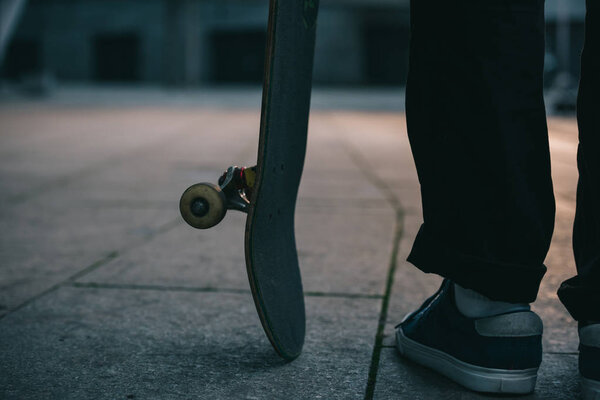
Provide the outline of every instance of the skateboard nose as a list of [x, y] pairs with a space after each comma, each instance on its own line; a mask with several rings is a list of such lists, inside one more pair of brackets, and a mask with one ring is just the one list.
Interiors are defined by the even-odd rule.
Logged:
[[197, 217], [203, 217], [207, 214], [209, 210], [209, 206], [208, 202], [204, 199], [200, 198], [196, 198], [192, 203], [190, 207], [192, 214]]

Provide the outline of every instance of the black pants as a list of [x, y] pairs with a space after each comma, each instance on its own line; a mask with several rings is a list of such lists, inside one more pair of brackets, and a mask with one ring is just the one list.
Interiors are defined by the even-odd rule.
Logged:
[[[408, 260], [424, 271], [436, 273], [449, 278], [465, 287], [474, 289], [493, 299], [514, 302], [534, 302], [546, 268], [543, 263], [550, 245], [554, 224], [555, 206], [550, 169], [550, 160], [543, 90], [544, 38], [544, 0], [411, 0], [411, 52], [406, 104], [408, 132], [421, 186], [424, 220]], [[578, 160], [580, 175], [574, 236], [574, 248], [578, 275], [561, 285], [559, 296], [574, 318], [580, 320], [600, 320], [600, 1], [588, 0], [585, 45], [578, 103], [578, 121], [580, 133]]]

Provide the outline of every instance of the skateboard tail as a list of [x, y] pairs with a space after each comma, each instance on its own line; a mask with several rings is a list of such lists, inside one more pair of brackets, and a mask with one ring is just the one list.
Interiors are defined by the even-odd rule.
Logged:
[[[303, 293], [300, 272], [297, 261], [296, 247], [289, 244], [294, 241], [293, 234], [293, 226], [290, 225], [286, 232], [281, 232], [286, 221], [282, 221], [274, 230], [269, 227], [261, 226], [259, 221], [268, 220], [259, 215], [253, 214], [255, 230], [248, 233], [256, 242], [251, 242], [248, 247], [250, 251], [246, 254], [248, 263], [254, 267], [248, 269], [248, 275], [253, 294], [254, 301], [263, 327], [272, 346], [281, 357], [287, 360], [292, 360], [299, 356], [303, 348], [305, 333], [305, 313]], [[277, 256], [277, 249], [262, 249], [260, 245], [255, 247], [255, 243], [267, 243], [285, 250]], [[259, 204], [255, 211], [259, 213], [269, 211]]]

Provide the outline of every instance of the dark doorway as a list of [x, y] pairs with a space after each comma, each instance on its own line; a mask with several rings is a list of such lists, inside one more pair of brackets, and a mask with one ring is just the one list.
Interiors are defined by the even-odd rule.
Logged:
[[127, 33], [123, 34], [108, 34], [96, 35], [93, 40], [94, 62], [94, 80], [102, 82], [134, 82], [140, 80], [140, 41], [139, 36], [133, 33]]
[[215, 32], [211, 35], [213, 76], [214, 81], [219, 82], [242, 83], [258, 83], [262, 82], [265, 54], [266, 36], [266, 32], [261, 30], [254, 30], [250, 31], [231, 31]]
[[0, 73], [2, 77], [10, 79], [19, 79], [25, 76], [41, 72], [42, 69], [41, 50], [39, 41], [26, 39], [15, 39], [10, 44], [5, 55], [4, 64]]
[[366, 73], [367, 83], [377, 85], [385, 85], [404, 86], [406, 82], [408, 67], [409, 31], [408, 26], [370, 24], [365, 27], [364, 34], [364, 44], [366, 52]]

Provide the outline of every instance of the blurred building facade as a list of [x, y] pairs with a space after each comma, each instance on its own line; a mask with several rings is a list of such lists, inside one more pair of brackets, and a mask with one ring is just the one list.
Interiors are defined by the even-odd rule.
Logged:
[[[18, 79], [24, 75], [45, 72], [55, 76], [57, 80], [69, 82], [110, 82], [164, 84], [183, 86], [206, 85], [219, 83], [254, 84], [261, 82], [268, 7], [268, 0], [29, 0], [8, 47], [1, 73], [4, 79]], [[321, 0], [316, 51], [314, 79], [317, 84], [340, 85], [403, 85], [406, 80], [409, 36], [409, 0]], [[577, 75], [579, 49], [583, 32], [584, 0], [568, 0], [569, 43], [575, 51], [567, 51], [569, 60], [566, 68]], [[555, 56], [565, 35], [558, 18], [560, 0], [547, 0], [548, 33], [548, 72], [559, 68], [561, 57]]]

